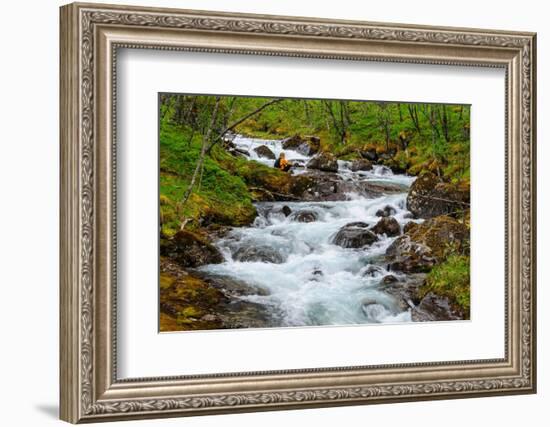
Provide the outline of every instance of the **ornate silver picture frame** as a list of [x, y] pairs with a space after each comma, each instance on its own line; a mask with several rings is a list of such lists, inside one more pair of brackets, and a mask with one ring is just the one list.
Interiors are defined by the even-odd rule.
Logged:
[[[536, 114], [536, 35], [531, 33], [330, 20], [76, 3], [61, 7], [60, 68], [61, 202], [60, 207], [60, 417], [72, 423], [300, 408], [531, 393], [536, 392]], [[505, 73], [505, 177], [505, 284], [505, 340], [504, 357], [499, 359], [316, 368], [169, 377], [120, 379], [117, 375], [116, 210], [116, 64], [118, 48], [186, 51], [327, 59], [502, 68]]]

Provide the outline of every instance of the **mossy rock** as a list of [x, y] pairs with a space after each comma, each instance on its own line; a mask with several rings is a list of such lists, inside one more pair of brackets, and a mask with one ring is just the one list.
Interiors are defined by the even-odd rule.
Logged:
[[332, 153], [324, 152], [319, 154], [314, 157], [307, 163], [307, 167], [311, 169], [315, 169], [327, 172], [338, 172], [338, 166], [337, 159]]
[[372, 170], [373, 167], [371, 162], [367, 159], [361, 159], [357, 160], [354, 160], [349, 168], [353, 171], [368, 171]]
[[402, 174], [406, 172], [407, 170], [407, 166], [406, 162], [404, 165], [400, 162], [398, 161], [394, 158], [389, 158], [391, 159], [387, 159], [382, 162], [383, 165], [389, 167], [392, 171], [393, 173], [398, 174]]
[[276, 156], [275, 155], [271, 149], [265, 145], [262, 145], [255, 148], [254, 147], [254, 152], [260, 157], [275, 160]]
[[[218, 329], [224, 326], [215, 314], [219, 309], [220, 304], [225, 303], [226, 298], [221, 291], [211, 286], [206, 282], [175, 266], [175, 272], [161, 271], [160, 278], [160, 331]], [[160, 269], [168, 264], [163, 262]]]
[[449, 253], [469, 254], [470, 231], [464, 224], [449, 216], [439, 216], [428, 220], [423, 223], [409, 228], [406, 234], [414, 241], [429, 247], [433, 256], [439, 261], [443, 261]]
[[235, 172], [240, 176], [241, 176], [249, 187], [259, 187], [271, 191], [278, 192], [288, 187], [291, 180], [291, 175], [274, 168], [271, 168], [254, 161], [248, 161], [240, 166]]
[[303, 175], [291, 176], [289, 184], [288, 189], [284, 189], [289, 193], [294, 196], [299, 198], [303, 196], [315, 183], [315, 181], [312, 177]]
[[434, 174], [430, 172], [423, 172], [415, 181], [410, 188], [407, 198], [407, 209], [413, 213], [416, 217], [425, 218], [432, 218], [436, 216], [448, 214], [458, 214], [462, 211], [469, 209], [470, 194], [469, 189], [469, 185], [463, 184], [459, 185], [450, 183], [443, 182]]
[[427, 167], [428, 171], [433, 173], [439, 176], [443, 176], [444, 175], [443, 171], [445, 167], [446, 167], [448, 163], [443, 161], [434, 159], [435, 160], [430, 161]]
[[466, 255], [451, 255], [442, 263], [433, 268], [426, 278], [425, 284], [419, 288], [418, 294], [419, 298], [424, 298], [431, 293], [440, 297], [447, 298], [451, 305], [451, 311], [460, 313], [461, 319], [469, 319], [470, 315], [470, 257]]
[[411, 162], [411, 166], [407, 169], [407, 174], [414, 176], [418, 176], [422, 174], [423, 172], [427, 172], [428, 170], [429, 162], [425, 161], [421, 161], [423, 162]]
[[469, 256], [470, 238], [469, 229], [462, 223], [448, 216], [439, 216], [426, 221], [420, 225], [409, 221], [404, 230], [405, 234], [397, 238], [387, 249], [386, 256], [391, 269], [411, 273], [428, 272], [437, 264], [445, 261], [448, 256], [456, 254]]
[[169, 240], [161, 241], [161, 254], [170, 258], [177, 262], [183, 267], [196, 267], [207, 264], [218, 264], [223, 262], [223, 256], [216, 248], [203, 237], [197, 233], [187, 230], [180, 230]]
[[429, 271], [435, 265], [436, 261], [432, 254], [431, 250], [427, 245], [414, 241], [408, 234], [404, 234], [393, 241], [386, 251], [385, 255], [389, 266], [389, 270], [400, 271], [407, 273], [424, 273]]

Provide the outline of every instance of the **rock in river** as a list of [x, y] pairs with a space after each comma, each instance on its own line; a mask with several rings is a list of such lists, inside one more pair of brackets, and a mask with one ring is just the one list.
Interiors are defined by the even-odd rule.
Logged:
[[412, 212], [415, 216], [423, 218], [430, 218], [441, 215], [453, 213], [462, 210], [469, 209], [469, 203], [470, 199], [469, 186], [461, 186], [448, 183], [440, 182], [436, 175], [430, 172], [425, 172], [417, 178], [411, 187], [407, 197], [407, 209]]
[[306, 223], [313, 222], [317, 220], [317, 214], [314, 212], [310, 210], [303, 210], [298, 212], [293, 216], [293, 220], [297, 221], [298, 222]]
[[413, 309], [411, 314], [412, 320], [416, 322], [431, 321], [461, 320], [466, 318], [464, 314], [454, 308], [446, 297], [440, 296], [430, 292], [423, 298], [418, 306]]
[[462, 254], [467, 254], [469, 247], [469, 230], [466, 225], [448, 216], [443, 215], [428, 220], [421, 224], [411, 227], [407, 233], [411, 238], [414, 241], [429, 247], [433, 255], [439, 261], [443, 260], [450, 249]]
[[363, 278], [364, 277], [377, 277], [382, 276], [385, 274], [385, 270], [381, 267], [376, 265], [371, 264], [366, 267], [362, 273]]
[[223, 262], [223, 256], [213, 245], [209, 243], [202, 237], [195, 233], [185, 230], [181, 230], [176, 233], [172, 239], [162, 242], [161, 247], [161, 255], [169, 257], [184, 267], [196, 267], [207, 264], [218, 264]]
[[393, 237], [400, 234], [400, 227], [398, 221], [393, 217], [382, 217], [378, 222], [371, 230], [372, 231], [377, 234], [384, 234], [389, 237]]
[[387, 205], [382, 209], [380, 209], [376, 212], [376, 216], [381, 217], [388, 217], [392, 215], [396, 214], [396, 209], [391, 206]]
[[406, 234], [397, 238], [388, 248], [386, 252], [386, 256], [389, 262], [389, 269], [409, 273], [427, 272], [434, 266], [437, 260], [433, 257], [431, 249], [425, 245], [412, 240], [410, 236]]
[[337, 158], [333, 154], [329, 153], [320, 153], [314, 157], [307, 163], [307, 167], [311, 169], [316, 169], [327, 172], [338, 172], [338, 167]]
[[350, 168], [352, 172], [361, 171], [367, 171], [372, 170], [373, 167], [371, 162], [369, 160], [365, 159], [362, 159], [358, 160], [354, 160], [351, 164]]
[[431, 219], [423, 223], [407, 227], [407, 233], [397, 238], [388, 248], [386, 254], [391, 269], [409, 273], [414, 272], [427, 272], [438, 262], [443, 260], [451, 249], [459, 253], [468, 253], [469, 247], [469, 230], [465, 225], [450, 217], [443, 215]]
[[283, 149], [291, 149], [297, 151], [302, 154], [308, 156], [314, 155], [319, 151], [320, 145], [320, 138], [316, 136], [312, 136], [300, 137], [299, 135], [295, 135], [288, 138], [283, 141], [282, 146]]
[[272, 150], [270, 148], [265, 145], [262, 145], [255, 148], [254, 147], [254, 152], [260, 157], [261, 157], [274, 160], [276, 157]]
[[284, 257], [276, 250], [269, 246], [247, 246], [238, 248], [233, 254], [233, 260], [241, 262], [264, 262], [269, 263], [280, 264], [285, 261]]
[[370, 245], [378, 240], [378, 237], [371, 231], [367, 229], [368, 224], [360, 222], [354, 222], [346, 225], [340, 229], [333, 239], [333, 243], [344, 248], [359, 248]]

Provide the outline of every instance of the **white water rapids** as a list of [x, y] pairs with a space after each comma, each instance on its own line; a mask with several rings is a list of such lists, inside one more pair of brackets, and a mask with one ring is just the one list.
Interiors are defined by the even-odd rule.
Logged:
[[[357, 194], [347, 194], [346, 201], [298, 202], [265, 202], [257, 203], [258, 216], [252, 226], [235, 228], [215, 243], [225, 257], [225, 263], [202, 266], [201, 270], [210, 274], [238, 280], [263, 291], [256, 294], [240, 296], [244, 300], [260, 304], [273, 314], [273, 325], [289, 326], [336, 325], [411, 321], [411, 313], [399, 307], [393, 297], [381, 290], [380, 281], [389, 273], [385, 268], [383, 254], [394, 239], [382, 235], [373, 245], [359, 249], [346, 249], [331, 243], [337, 231], [348, 223], [360, 221], [374, 226], [380, 218], [375, 215], [377, 211], [390, 205], [396, 211], [393, 215], [402, 228], [409, 220], [406, 208], [406, 192], [372, 198]], [[346, 180], [369, 180], [375, 182], [387, 182], [410, 186], [415, 178], [404, 175], [395, 175], [386, 167], [374, 166], [373, 170], [365, 172], [352, 172], [349, 168], [350, 162], [339, 161], [339, 174]], [[247, 150], [250, 154], [250, 160], [273, 166], [273, 160], [258, 157], [253, 148], [266, 144], [277, 157], [283, 149], [281, 141], [255, 139], [237, 136], [233, 141], [238, 148]], [[235, 254], [240, 248], [266, 248], [275, 253], [281, 262], [241, 262], [234, 259]], [[315, 212], [317, 219], [312, 222], [297, 222], [294, 217], [301, 211]], [[309, 157], [292, 150], [284, 150], [288, 159], [306, 162]], [[292, 213], [286, 217], [282, 209], [286, 204]], [[302, 168], [291, 173], [304, 173]]]

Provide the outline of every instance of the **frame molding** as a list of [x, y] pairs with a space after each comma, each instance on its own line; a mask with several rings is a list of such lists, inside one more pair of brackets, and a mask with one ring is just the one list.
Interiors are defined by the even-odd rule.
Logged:
[[[535, 77], [536, 34], [530, 33], [432, 27], [288, 17], [223, 13], [76, 3], [61, 7], [60, 70], [61, 201], [60, 206], [60, 417], [67, 422], [82, 422], [296, 408], [527, 393], [536, 392], [536, 288]], [[299, 370], [161, 378], [116, 379], [116, 160], [115, 155], [116, 115], [116, 53], [118, 48], [143, 48], [357, 60], [497, 67], [506, 68], [507, 140], [506, 193], [506, 336], [505, 359]]]

